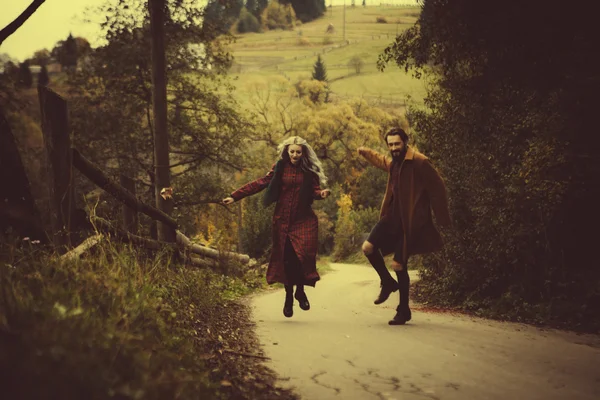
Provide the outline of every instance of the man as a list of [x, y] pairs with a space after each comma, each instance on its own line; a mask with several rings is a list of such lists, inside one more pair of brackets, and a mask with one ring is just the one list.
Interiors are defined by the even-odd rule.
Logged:
[[[433, 210], [438, 225], [448, 228], [451, 224], [444, 182], [427, 157], [408, 146], [408, 136], [402, 128], [393, 128], [384, 136], [392, 158], [380, 154], [368, 148], [360, 147], [357, 152], [376, 167], [388, 172], [388, 182], [380, 213], [380, 218], [362, 247], [363, 252], [381, 278], [381, 290], [374, 304], [380, 304], [386, 301], [393, 292], [400, 290], [400, 301], [395, 317], [388, 323], [392, 325], [402, 325], [411, 319], [411, 311], [409, 307], [409, 289], [410, 281], [407, 269], [409, 255], [429, 253], [440, 249], [443, 244], [440, 234], [433, 223], [431, 211]], [[393, 278], [387, 269], [382, 254], [387, 255], [394, 253], [392, 268], [396, 273], [398, 281]]]

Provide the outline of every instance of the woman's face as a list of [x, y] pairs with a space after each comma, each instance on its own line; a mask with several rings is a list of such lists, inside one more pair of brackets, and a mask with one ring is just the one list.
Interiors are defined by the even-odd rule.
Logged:
[[293, 144], [288, 147], [288, 154], [290, 159], [293, 164], [297, 164], [300, 160], [303, 154], [302, 153], [302, 146]]

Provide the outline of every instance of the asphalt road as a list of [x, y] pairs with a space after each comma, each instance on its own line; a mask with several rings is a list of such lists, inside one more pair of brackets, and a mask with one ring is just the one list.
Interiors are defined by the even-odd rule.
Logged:
[[600, 336], [541, 329], [521, 324], [500, 322], [447, 313], [426, 312], [416, 304], [412, 306], [412, 320], [404, 326], [390, 326], [386, 323], [393, 317], [398, 300], [397, 292], [384, 304], [376, 306], [372, 303], [379, 290], [376, 273], [370, 267], [346, 264], [333, 264], [334, 271], [324, 276], [315, 288], [306, 288], [312, 310], [302, 311], [295, 302], [293, 318], [285, 318], [282, 313], [284, 290], [272, 290], [252, 298], [253, 315], [265, 355], [272, 359], [266, 363], [281, 376], [280, 386], [292, 386], [301, 397], [308, 400], [343, 399], [403, 399], [503, 399], [545, 400], [558, 399], [600, 399]]

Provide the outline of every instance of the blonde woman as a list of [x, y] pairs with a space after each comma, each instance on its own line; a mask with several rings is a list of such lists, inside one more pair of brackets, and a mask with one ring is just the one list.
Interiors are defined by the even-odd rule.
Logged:
[[[295, 136], [285, 139], [278, 147], [279, 158], [265, 176], [249, 183], [236, 190], [228, 197], [221, 201], [226, 205], [255, 194], [265, 189], [263, 200], [265, 206], [276, 203], [273, 219], [272, 234], [273, 245], [266, 277], [269, 284], [278, 282], [284, 284], [286, 294], [283, 312], [289, 319], [293, 314], [293, 298], [297, 299], [302, 310], [310, 310], [310, 304], [304, 290], [305, 285], [314, 286], [320, 278], [316, 269], [316, 258], [318, 242], [318, 220], [311, 207], [314, 200], [325, 199], [330, 193], [330, 189], [320, 189], [328, 183], [322, 165], [311, 146], [302, 138]], [[296, 285], [296, 293], [292, 292]]]

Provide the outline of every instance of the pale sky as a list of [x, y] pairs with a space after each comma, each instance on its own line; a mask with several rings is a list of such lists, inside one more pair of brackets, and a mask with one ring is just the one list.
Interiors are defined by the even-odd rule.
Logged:
[[[32, 56], [35, 51], [45, 49], [51, 50], [59, 40], [65, 40], [70, 32], [75, 36], [82, 36], [89, 40], [92, 46], [96, 43], [100, 30], [98, 23], [92, 24], [83, 22], [85, 9], [90, 6], [97, 6], [102, 4], [107, 0], [46, 0], [28, 20], [14, 33], [0, 45], [0, 53], [6, 53], [13, 58], [22, 61]], [[31, 4], [31, 0], [0, 0], [2, 12], [0, 14], [0, 27], [4, 27], [11, 22]]]
[[[96, 7], [103, 4], [108, 0], [46, 0], [30, 18], [12, 35], [0, 45], [0, 53], [6, 53], [13, 58], [22, 61], [32, 56], [34, 52], [45, 48], [50, 51], [59, 40], [65, 40], [70, 32], [75, 36], [85, 37], [94, 48], [99, 42], [100, 29], [99, 22], [103, 16], [97, 15], [97, 23], [84, 23], [84, 11], [89, 7]], [[11, 22], [30, 5], [31, 0], [0, 0], [0, 29], [4, 27]], [[405, 4], [416, 3], [416, 0], [382, 0], [381, 3], [394, 4]], [[326, 4], [340, 5], [344, 4], [344, 0], [326, 0]], [[379, 5], [381, 1], [375, 0], [367, 0], [367, 4]], [[345, 0], [345, 5], [350, 5], [352, 0]], [[355, 0], [356, 5], [362, 4], [362, 0]], [[200, 0], [199, 4], [205, 1]]]

